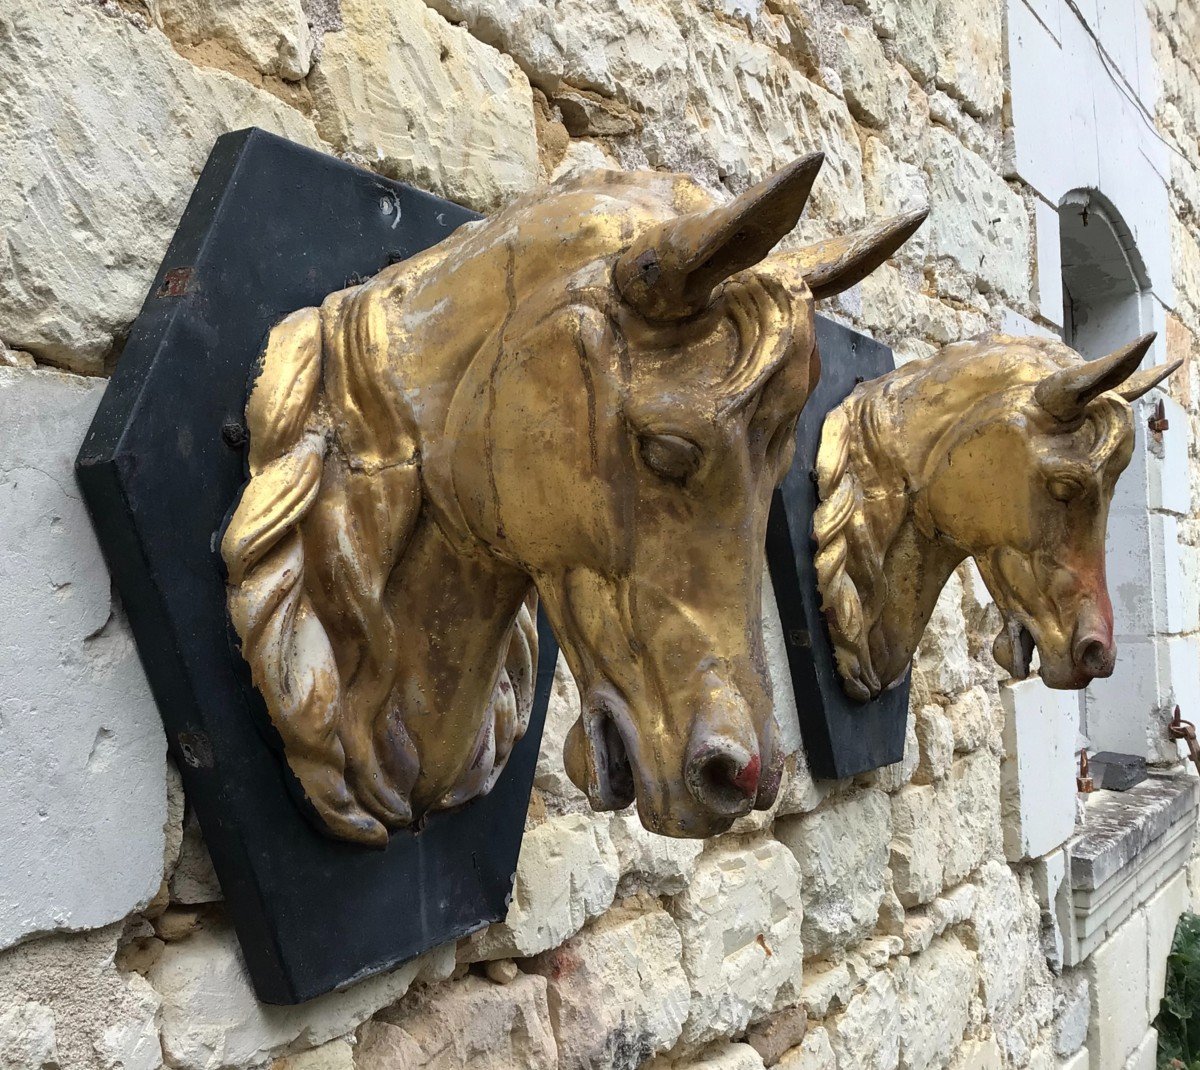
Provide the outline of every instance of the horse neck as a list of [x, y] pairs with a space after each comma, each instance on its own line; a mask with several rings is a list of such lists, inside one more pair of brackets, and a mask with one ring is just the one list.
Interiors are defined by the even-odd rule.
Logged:
[[[840, 598], [857, 604], [841, 610], [842, 619], [859, 622], [857, 631], [830, 626], [843, 675], [851, 674], [871, 698], [900, 678], [907, 669], [944, 585], [964, 554], [934, 537], [919, 517], [920, 497], [931, 456], [953, 423], [925, 405], [916, 404], [900, 375], [856, 391], [838, 410], [846, 422], [847, 448], [841, 471], [821, 494], [843, 518], [837, 530], [819, 533], [820, 552], [829, 546], [831, 561], [844, 555], [843, 576], [822, 575], [822, 588], [827, 600]], [[833, 502], [834, 496], [842, 496], [841, 507]]]
[[498, 680], [509, 656], [514, 622], [531, 585], [528, 577], [484, 552], [466, 553], [451, 541], [432, 517], [420, 520], [388, 584], [398, 665], [395, 680], [403, 692], [404, 726], [419, 756], [420, 772], [412, 794], [415, 812], [435, 805], [449, 793], [461, 792], [471, 779], [487, 780], [494, 761], [486, 752], [489, 739], [496, 747], [504, 742], [495, 724]]

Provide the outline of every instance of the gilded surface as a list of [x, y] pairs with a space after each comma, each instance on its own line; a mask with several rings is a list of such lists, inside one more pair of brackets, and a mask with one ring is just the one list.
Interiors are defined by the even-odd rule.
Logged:
[[1013, 677], [1027, 677], [1034, 648], [1039, 652], [1041, 678], [1051, 688], [1072, 689], [1112, 673], [1116, 655], [1104, 556], [1107, 515], [1117, 478], [1130, 461], [1134, 442], [1131, 404], [1179, 365], [1135, 371], [1155, 337], [1148, 335], [1099, 361], [1087, 362], [1062, 342], [999, 336], [959, 343], [858, 387], [824, 424], [817, 465], [820, 504], [813, 518], [819, 586], [843, 685], [852, 698], [866, 702], [903, 677], [950, 572], [968, 556], [974, 559], [1004, 621], [993, 646], [994, 657]]
[[701, 836], [726, 829], [739, 814], [774, 801], [783, 764], [765, 667], [759, 606], [770, 494], [790, 462], [795, 421], [819, 373], [811, 304], [854, 283], [890, 255], [924, 218], [921, 212], [797, 253], [768, 255], [797, 221], [822, 160], [819, 154], [797, 161], [728, 204], [717, 204], [687, 176], [600, 171], [530, 196], [418, 256], [283, 320], [271, 334], [247, 409], [251, 475], [223, 541], [231, 615], [290, 765], [332, 834], [375, 846], [430, 810], [458, 805], [490, 789], [527, 724], [534, 687], [536, 598], [541, 598], [580, 688], [583, 708], [566, 746], [568, 772], [598, 810], [637, 804], [646, 827], [673, 836]]

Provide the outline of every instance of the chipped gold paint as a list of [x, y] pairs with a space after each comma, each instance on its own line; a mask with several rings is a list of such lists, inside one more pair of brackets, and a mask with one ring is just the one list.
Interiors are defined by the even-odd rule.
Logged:
[[812, 300], [852, 285], [894, 251], [924, 216], [912, 214], [800, 253], [770, 255], [773, 245], [796, 224], [822, 157], [799, 160], [728, 204], [718, 204], [689, 177], [651, 173], [597, 172], [528, 196], [415, 257], [284, 319], [270, 335], [247, 407], [251, 474], [223, 540], [231, 617], [290, 766], [331, 835], [374, 846], [431, 810], [460, 805], [490, 789], [529, 722], [537, 657], [535, 614], [539, 595], [579, 685], [584, 705], [567, 746], [567, 769], [597, 810], [637, 803], [647, 828], [672, 835], [701, 836], [726, 829], [739, 814], [773, 802], [782, 766], [764, 660], [759, 609], [766, 519], [772, 491], [790, 461], [795, 421], [818, 375]]
[[822, 602], [844, 688], [857, 701], [871, 700], [904, 676], [943, 587], [956, 565], [973, 557], [1004, 621], [992, 653], [1013, 677], [1026, 677], [1036, 646], [1043, 682], [1056, 689], [1083, 688], [1093, 678], [1110, 676], [1115, 660], [1112, 615], [1104, 568], [1105, 528], [1115, 484], [1133, 452], [1132, 402], [1165, 378], [1177, 364], [1135, 372], [1155, 336], [1148, 335], [1103, 359], [1089, 363], [1059, 341], [998, 336], [956, 344], [856, 388], [825, 420], [817, 463], [820, 504], [814, 516], [815, 559]]

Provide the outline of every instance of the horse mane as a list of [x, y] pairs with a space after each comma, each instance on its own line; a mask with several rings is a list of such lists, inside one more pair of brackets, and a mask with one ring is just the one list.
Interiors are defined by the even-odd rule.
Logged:
[[[387, 405], [360, 356], [375, 341], [365, 286], [331, 296], [320, 308], [305, 308], [285, 318], [270, 333], [246, 410], [250, 476], [221, 542], [228, 573], [230, 614], [255, 681], [283, 741], [287, 759], [321, 818], [339, 836], [371, 843], [386, 844], [386, 827], [407, 824], [414, 817], [408, 798], [420, 771], [420, 756], [406, 730], [397, 694], [396, 601], [387, 584], [416, 527], [423, 500], [418, 444], [380, 410]], [[453, 807], [489, 790], [503, 770], [509, 752], [525, 732], [533, 704], [537, 656], [536, 597], [531, 595], [520, 607], [510, 629], [503, 663], [479, 736], [475, 757], [434, 809]], [[342, 363], [326, 359], [332, 332], [343, 332], [350, 357]], [[355, 769], [351, 758], [365, 749], [374, 754], [379, 768]], [[344, 415], [344, 427], [335, 430], [332, 407]]]
[[822, 604], [838, 668], [848, 693], [858, 701], [867, 701], [882, 690], [871, 650], [871, 633], [878, 619], [878, 596], [886, 592], [887, 583], [883, 568], [889, 547], [899, 528], [899, 518], [866, 509], [866, 489], [853, 461], [852, 436], [858, 436], [869, 456], [881, 457], [870, 398], [856, 392], [829, 414], [824, 425], [816, 463], [819, 503], [812, 520], [816, 547], [814, 558]]

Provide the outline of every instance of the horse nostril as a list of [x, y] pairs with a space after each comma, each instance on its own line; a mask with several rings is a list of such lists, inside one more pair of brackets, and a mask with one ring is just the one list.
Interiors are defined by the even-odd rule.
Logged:
[[1076, 643], [1074, 653], [1076, 664], [1094, 677], [1105, 677], [1111, 674], [1115, 659], [1114, 653], [1110, 645], [1101, 639], [1093, 637], [1085, 637]]
[[709, 741], [702, 745], [688, 762], [685, 773], [687, 787], [695, 799], [711, 812], [723, 814], [738, 814], [746, 812], [750, 808], [758, 793], [761, 764], [758, 754], [751, 755], [741, 746], [730, 741]]

